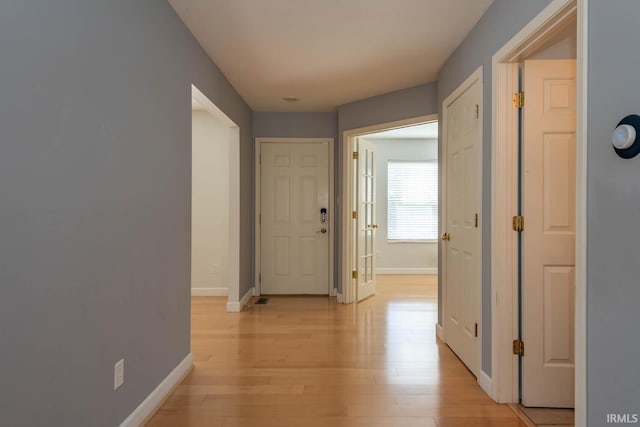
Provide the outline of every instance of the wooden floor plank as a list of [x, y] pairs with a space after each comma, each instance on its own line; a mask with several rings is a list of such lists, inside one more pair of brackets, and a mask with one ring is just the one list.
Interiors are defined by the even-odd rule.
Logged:
[[342, 305], [327, 297], [273, 297], [264, 305], [249, 304], [241, 313], [225, 313], [226, 297], [192, 297], [192, 349], [195, 367], [146, 425], [152, 427], [234, 427], [238, 426], [285, 427], [292, 426], [326, 427], [443, 427], [480, 426], [519, 427], [524, 426], [507, 406], [495, 404], [479, 387], [476, 380], [447, 346], [435, 339], [435, 326], [437, 319], [437, 276], [379, 276], [377, 295], [356, 305]]

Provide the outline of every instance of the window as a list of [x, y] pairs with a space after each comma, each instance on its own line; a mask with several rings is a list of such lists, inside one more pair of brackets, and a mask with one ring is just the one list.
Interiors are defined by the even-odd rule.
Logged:
[[437, 240], [438, 226], [438, 167], [436, 159], [431, 161], [388, 161], [388, 185], [387, 240], [393, 240], [412, 241]]

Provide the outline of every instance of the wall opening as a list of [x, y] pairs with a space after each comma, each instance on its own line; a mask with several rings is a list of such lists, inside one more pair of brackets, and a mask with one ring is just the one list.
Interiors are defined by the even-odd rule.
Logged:
[[192, 85], [192, 154], [191, 159], [192, 189], [191, 212], [191, 287], [192, 297], [227, 297], [227, 311], [238, 311], [239, 304], [239, 128], [196, 87]]

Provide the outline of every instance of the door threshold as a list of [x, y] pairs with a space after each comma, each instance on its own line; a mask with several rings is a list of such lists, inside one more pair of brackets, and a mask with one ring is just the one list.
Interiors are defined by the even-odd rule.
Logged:
[[532, 427], [549, 426], [549, 425], [571, 427], [575, 426], [574, 413], [574, 409], [548, 408], [526, 408], [519, 404], [507, 404], [523, 423], [528, 427]]

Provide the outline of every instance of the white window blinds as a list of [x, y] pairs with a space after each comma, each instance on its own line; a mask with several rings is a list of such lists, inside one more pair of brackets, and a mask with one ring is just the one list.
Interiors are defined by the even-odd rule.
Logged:
[[388, 185], [387, 240], [436, 240], [438, 231], [438, 169], [437, 161], [388, 161]]

